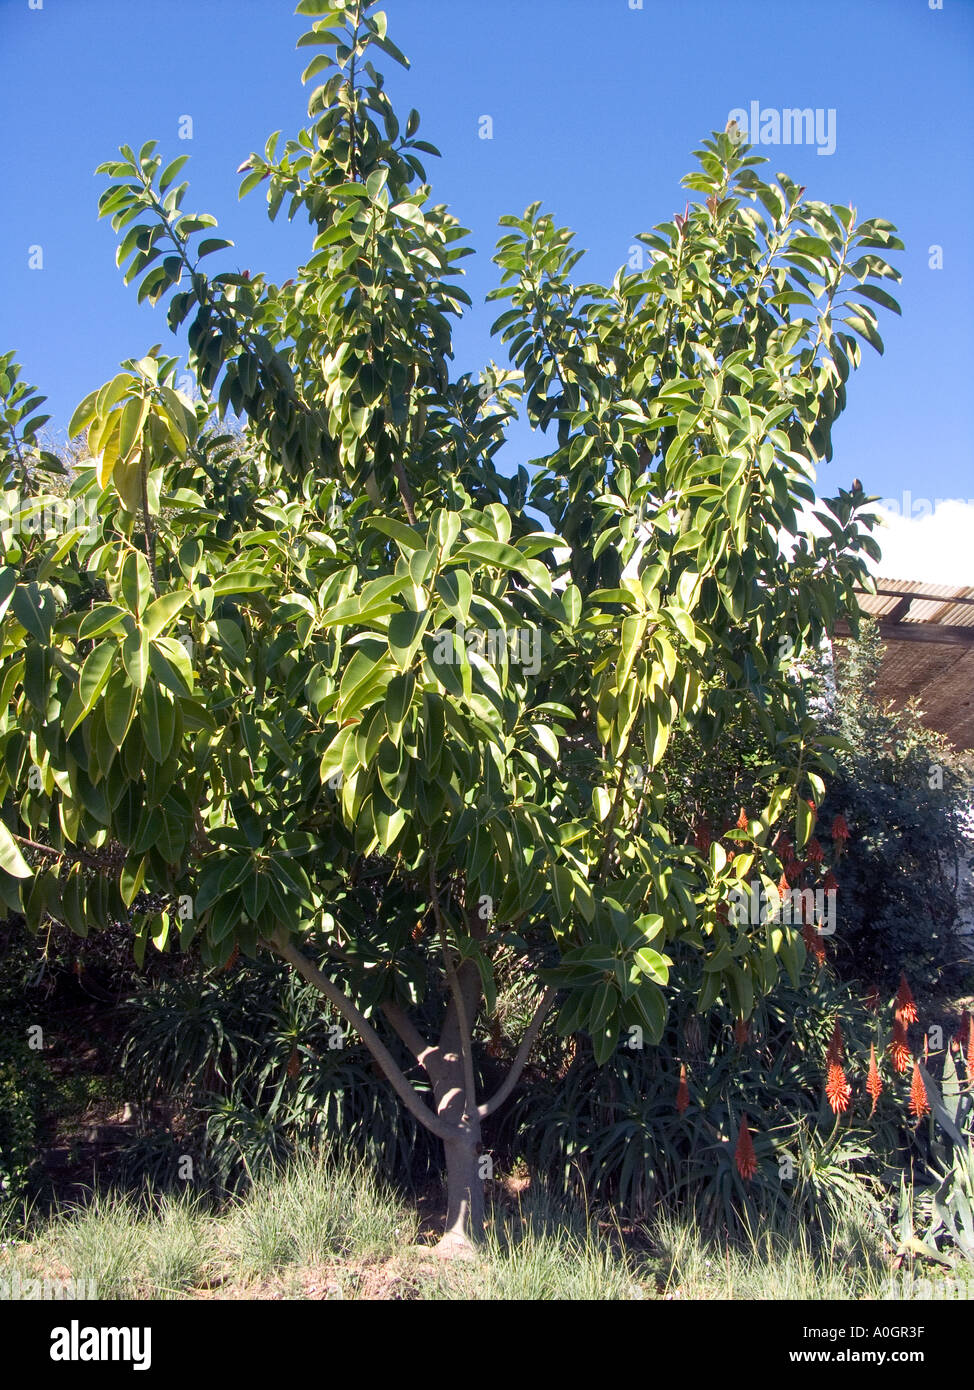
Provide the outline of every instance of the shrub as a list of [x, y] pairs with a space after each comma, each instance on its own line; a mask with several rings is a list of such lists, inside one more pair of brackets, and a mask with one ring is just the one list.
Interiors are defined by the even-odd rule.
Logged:
[[[502, 1142], [510, 1155], [521, 1155], [562, 1193], [614, 1204], [621, 1219], [644, 1220], [659, 1208], [692, 1213], [705, 1231], [741, 1232], [794, 1220], [829, 1237], [845, 1222], [866, 1216], [889, 1229], [900, 1170], [927, 1172], [928, 1155], [909, 1110], [911, 1068], [897, 1074], [886, 1057], [892, 1026], [892, 1002], [873, 1013], [858, 996], [855, 987], [809, 965], [797, 987], [783, 979], [758, 1007], [746, 1033], [729, 1010], [719, 1006], [705, 1018], [694, 1017], [691, 992], [679, 988], [660, 1048], [645, 1051], [622, 1049], [600, 1070], [583, 1039], [564, 1041], [546, 1032], [544, 1077], [535, 1077], [504, 1119]], [[839, 1023], [842, 1074], [850, 1088], [847, 1108], [834, 1109], [826, 1094], [828, 1063]], [[745, 1116], [755, 1149], [758, 1170], [746, 1180], [737, 1163], [737, 1142]], [[867, 1086], [871, 1048], [875, 1049], [883, 1086], [874, 1106]]]
[[0, 1206], [15, 1203], [23, 1198], [36, 1171], [38, 1152], [38, 1132], [49, 1082], [46, 1069], [34, 1051], [6, 1029], [0, 1036]]
[[426, 1178], [434, 1161], [433, 1145], [425, 1130], [395, 1104], [362, 1046], [341, 1027], [339, 1017], [321, 1006], [320, 996], [280, 963], [264, 958], [254, 962], [239, 960], [231, 972], [209, 973], [180, 980], [161, 980], [131, 996], [127, 1005], [127, 1037], [120, 1065], [129, 1089], [147, 1103], [166, 1098], [182, 1110], [182, 1131], [143, 1135], [124, 1155], [123, 1170], [130, 1179], [148, 1178], [163, 1187], [177, 1180], [177, 1159], [186, 1152], [197, 1162], [196, 1176], [217, 1192], [235, 1191], [268, 1168], [276, 1168], [311, 1144], [374, 1160], [382, 1172], [408, 1183]]
[[974, 787], [970, 758], [955, 753], [945, 738], [923, 727], [914, 705], [897, 712], [882, 705], [875, 692], [883, 648], [876, 623], [865, 622], [860, 640], [846, 644], [827, 718], [828, 731], [843, 740], [820, 818], [827, 824], [840, 812], [851, 828], [847, 850], [838, 869], [840, 928], [836, 938], [837, 962], [842, 973], [893, 990], [902, 970], [921, 990], [957, 986], [970, 974], [970, 954], [958, 937], [958, 928], [971, 898], [967, 875], [974, 861], [974, 844], [971, 834]]
[[34, 954], [20, 934], [5, 924], [3, 948], [0, 952], [0, 1129], [0, 1206], [10, 1206], [22, 1198], [36, 1169], [39, 1127], [50, 1082], [48, 1072], [37, 1052], [28, 1045], [27, 1027], [36, 1021], [27, 1006], [24, 990], [35, 966]]

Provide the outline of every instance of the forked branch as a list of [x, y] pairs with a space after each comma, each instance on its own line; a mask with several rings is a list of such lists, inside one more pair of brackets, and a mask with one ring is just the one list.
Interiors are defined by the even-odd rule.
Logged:
[[425, 1127], [444, 1141], [456, 1141], [457, 1135], [455, 1127], [447, 1124], [428, 1107], [412, 1087], [378, 1034], [354, 1003], [292, 943], [274, 947], [299, 973], [305, 980], [312, 984], [331, 1002], [341, 1015], [358, 1033], [397, 1094], [407, 1108]]
[[510, 1095], [521, 1076], [541, 1026], [555, 999], [558, 990], [553, 986], [549, 986], [544, 991], [530, 1023], [524, 1034], [520, 1046], [505, 1080], [492, 1097], [478, 1108], [479, 1117], [483, 1119], [496, 1111]]

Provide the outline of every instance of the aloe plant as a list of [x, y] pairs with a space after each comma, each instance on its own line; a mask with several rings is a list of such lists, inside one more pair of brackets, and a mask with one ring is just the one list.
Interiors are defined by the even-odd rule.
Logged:
[[932, 1220], [926, 1236], [929, 1243], [947, 1237], [966, 1260], [974, 1261], [974, 1123], [972, 1119], [974, 1100], [970, 1086], [962, 1087], [954, 1062], [948, 1050], [944, 1065], [942, 1088], [938, 1088], [928, 1070], [921, 1064], [921, 1072], [931, 1107], [931, 1125], [933, 1129], [931, 1170], [939, 1180], [932, 1198]]

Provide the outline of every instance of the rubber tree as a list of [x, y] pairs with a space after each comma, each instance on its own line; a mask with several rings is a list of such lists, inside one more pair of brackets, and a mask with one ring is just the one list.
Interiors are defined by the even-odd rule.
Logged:
[[[562, 1032], [585, 1034], [600, 1061], [621, 1044], [660, 1038], [672, 941], [693, 947], [700, 962], [699, 1010], [725, 999], [744, 1018], [783, 968], [797, 978], [806, 951], [799, 930], [775, 919], [740, 923], [725, 910], [729, 888], [756, 878], [774, 894], [783, 834], [808, 842], [831, 763], [807, 708], [797, 663], [855, 604], [875, 544], [861, 487], [816, 502], [815, 467], [826, 458], [862, 338], [879, 349], [876, 307], [896, 308], [881, 282], [898, 277], [879, 253], [899, 246], [888, 223], [811, 200], [784, 175], [767, 184], [736, 132], [715, 132], [698, 151], [686, 210], [650, 230], [610, 286], [575, 284], [572, 236], [536, 205], [501, 222], [497, 324], [512, 365], [454, 374], [450, 325], [468, 301], [457, 282], [467, 234], [429, 192], [417, 112], [397, 118], [373, 60], [405, 62], [371, 3], [303, 0], [313, 88], [306, 130], [243, 161], [241, 195], [263, 187], [270, 215], [308, 218], [310, 256], [282, 286], [253, 271], [203, 269], [230, 251], [211, 217], [184, 212], [183, 156], [166, 165], [152, 141], [105, 164], [100, 210], [119, 236], [117, 259], [142, 300], [163, 305], [189, 365], [155, 347], [85, 397], [70, 425], [88, 444], [65, 495], [20, 487], [25, 450], [40, 478], [34, 397], [3, 358], [4, 472], [0, 584], [0, 895], [36, 931], [57, 920], [78, 932], [129, 920], [136, 950], [197, 950], [208, 968], [266, 949], [280, 952], [364, 1042], [405, 1106], [444, 1142], [448, 1200], [445, 1240], [463, 1246], [481, 1230], [484, 1206], [482, 1125], [509, 1097], [552, 1005]], [[709, 747], [745, 703], [775, 750], [726, 846], [677, 843], [664, 825], [668, 741], [674, 727], [693, 727]], [[519, 982], [529, 1022], [492, 1094], [480, 1088], [501, 958]], [[546, 456], [502, 471], [495, 456], [518, 409], [551, 440]]]

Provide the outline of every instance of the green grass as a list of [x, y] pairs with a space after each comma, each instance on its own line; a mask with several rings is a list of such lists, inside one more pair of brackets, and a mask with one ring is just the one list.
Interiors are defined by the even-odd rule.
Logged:
[[130, 1197], [95, 1193], [86, 1205], [64, 1209], [48, 1219], [19, 1258], [16, 1245], [11, 1252], [23, 1276], [48, 1272], [94, 1281], [102, 1299], [135, 1297], [174, 1298], [205, 1280], [211, 1252], [212, 1224], [192, 1200], [163, 1197], [151, 1205], [137, 1202]]
[[790, 1299], [864, 1299], [882, 1297], [889, 1280], [889, 1256], [864, 1218], [848, 1217], [828, 1242], [811, 1242], [806, 1227], [796, 1224], [789, 1229], [765, 1231], [746, 1243], [706, 1240], [692, 1222], [660, 1216], [651, 1228], [658, 1269], [665, 1276], [660, 1289], [663, 1296], [694, 1299], [707, 1298], [761, 1300]]
[[233, 1205], [221, 1223], [221, 1249], [246, 1277], [256, 1279], [276, 1273], [290, 1266], [312, 1267], [343, 1259], [374, 1260], [390, 1256], [400, 1247], [415, 1243], [418, 1223], [415, 1213], [376, 1179], [372, 1171], [364, 1166], [332, 1167], [306, 1160], [291, 1166], [283, 1176], [259, 1179], [247, 1195]]
[[364, 1167], [306, 1160], [275, 1176], [260, 1177], [245, 1196], [215, 1213], [189, 1195], [144, 1197], [95, 1194], [85, 1203], [36, 1220], [26, 1239], [14, 1240], [11, 1228], [0, 1232], [0, 1279], [52, 1276], [95, 1280], [100, 1298], [298, 1297], [361, 1298], [392, 1297], [430, 1300], [851, 1299], [882, 1297], [890, 1280], [889, 1255], [865, 1222], [851, 1217], [829, 1242], [814, 1244], [802, 1228], [762, 1232], [748, 1242], [724, 1243], [706, 1238], [689, 1221], [676, 1215], [661, 1215], [649, 1226], [624, 1232], [608, 1213], [569, 1208], [535, 1189], [495, 1207], [479, 1257], [473, 1262], [441, 1262], [421, 1237], [417, 1210]]

